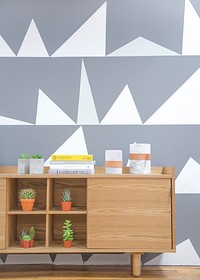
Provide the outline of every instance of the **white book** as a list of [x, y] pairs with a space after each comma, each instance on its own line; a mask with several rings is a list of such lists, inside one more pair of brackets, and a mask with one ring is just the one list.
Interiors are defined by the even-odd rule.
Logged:
[[94, 169], [94, 164], [58, 164], [54, 165], [50, 164], [50, 169], [56, 169], [60, 170], [63, 169], [70, 169], [74, 170], [79, 169]]
[[95, 161], [80, 161], [64, 160], [56, 160], [48, 162], [51, 164], [49, 165], [53, 165], [68, 164], [82, 164], [80, 165], [85, 164], [95, 164]]
[[72, 169], [49, 169], [48, 173], [51, 174], [93, 174], [95, 173], [94, 169], [74, 169], [76, 170]]

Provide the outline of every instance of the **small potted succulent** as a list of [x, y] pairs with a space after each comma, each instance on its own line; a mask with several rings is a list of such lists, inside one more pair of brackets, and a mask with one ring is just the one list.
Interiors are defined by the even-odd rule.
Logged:
[[39, 154], [37, 154], [30, 157], [30, 174], [40, 174], [44, 173], [44, 158], [41, 158], [43, 157]]
[[29, 248], [30, 246], [30, 237], [27, 233], [27, 235], [24, 235], [23, 238], [23, 248]]
[[34, 246], [34, 242], [35, 230], [33, 226], [31, 226], [30, 229], [26, 228], [24, 228], [21, 230], [21, 234], [19, 236], [20, 240], [20, 244], [22, 248], [27, 248], [32, 247]]
[[71, 220], [66, 220], [64, 221], [63, 230], [63, 237], [64, 247], [67, 248], [68, 248], [72, 247], [72, 242], [74, 238], [73, 236], [74, 234], [72, 227], [71, 229], [72, 225]]
[[33, 247], [34, 246], [34, 242], [35, 232], [34, 226], [31, 226], [29, 230], [30, 242], [30, 247]]
[[64, 211], [70, 211], [71, 209], [72, 201], [70, 191], [68, 188], [66, 190], [65, 188], [62, 194], [62, 201], [61, 203], [63, 212]]
[[30, 170], [30, 156], [26, 153], [21, 153], [18, 157], [18, 173], [21, 174], [29, 174]]
[[27, 228], [23, 228], [21, 231], [21, 234], [19, 235], [20, 243], [21, 247], [24, 247], [24, 236], [28, 235], [28, 229]]
[[32, 211], [34, 203], [35, 203], [36, 192], [35, 191], [33, 188], [22, 188], [24, 189], [20, 189], [18, 193], [20, 202], [21, 202], [22, 207], [23, 211]]

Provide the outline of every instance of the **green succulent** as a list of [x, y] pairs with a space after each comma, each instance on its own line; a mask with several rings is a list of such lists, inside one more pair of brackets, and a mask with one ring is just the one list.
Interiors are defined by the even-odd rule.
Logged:
[[31, 157], [26, 153], [21, 153], [18, 157], [18, 158], [23, 159], [29, 159]]
[[19, 198], [22, 199], [34, 199], [36, 197], [36, 193], [34, 189], [30, 188], [23, 188], [25, 189], [21, 189], [19, 192]]
[[68, 241], [72, 241], [74, 239], [73, 236], [74, 233], [72, 229], [71, 230], [72, 225], [71, 220], [66, 220], [64, 221], [63, 230], [63, 240]]
[[31, 239], [29, 235], [24, 235], [23, 238], [24, 241], [30, 241]]
[[70, 191], [69, 189], [64, 189], [62, 196], [62, 201], [64, 202], [68, 202], [72, 200], [71, 198]]
[[36, 159], [41, 159], [42, 157], [42, 155], [38, 154], [31, 156], [31, 158]]
[[25, 228], [21, 230], [21, 234], [19, 236], [20, 239], [23, 239], [25, 235], [26, 236], [28, 234], [28, 230], [29, 229]]
[[32, 241], [34, 238], [35, 234], [35, 230], [33, 226], [32, 225], [29, 231], [29, 235]]

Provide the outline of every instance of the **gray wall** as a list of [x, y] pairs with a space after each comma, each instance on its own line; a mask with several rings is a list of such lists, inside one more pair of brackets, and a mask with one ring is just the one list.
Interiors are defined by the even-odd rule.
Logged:
[[[67, 153], [93, 153], [97, 165], [104, 165], [104, 154], [106, 149], [122, 149], [124, 165], [128, 163], [129, 143], [137, 142], [150, 143], [152, 148], [152, 165], [169, 166], [173, 165], [176, 169], [177, 230], [177, 253], [156, 255], [146, 254], [143, 258], [143, 263], [154, 264], [178, 264], [199, 265], [200, 246], [199, 241], [200, 226], [198, 222], [200, 184], [198, 179], [200, 172], [200, 154], [198, 150], [200, 137], [200, 117], [199, 104], [200, 76], [199, 72], [200, 60], [200, 0], [95, 0], [47, 0], [0, 0], [0, 153], [0, 165], [17, 165], [17, 156], [23, 151], [31, 154], [42, 153], [47, 163], [51, 154], [59, 151]], [[130, 256], [121, 254], [108, 257], [94, 255], [85, 263], [127, 263]], [[26, 260], [17, 256], [8, 256], [7, 263], [32, 261], [51, 262], [48, 255], [36, 260], [34, 256]], [[57, 256], [57, 263], [73, 263], [82, 262], [80, 255], [75, 256]]]

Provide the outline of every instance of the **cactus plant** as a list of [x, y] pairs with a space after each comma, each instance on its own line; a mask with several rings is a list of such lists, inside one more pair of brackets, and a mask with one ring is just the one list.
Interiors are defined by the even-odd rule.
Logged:
[[23, 248], [29, 248], [30, 246], [30, 241], [31, 239], [29, 235], [27, 234], [28, 235], [24, 235], [23, 238]]
[[65, 188], [62, 194], [62, 201], [61, 203], [63, 212], [64, 211], [70, 211], [71, 209], [72, 201], [70, 191], [67, 187], [66, 190]]
[[24, 235], [23, 238], [24, 241], [30, 241], [31, 239], [29, 235], [27, 234], [28, 235]]
[[62, 201], [65, 202], [71, 201], [72, 200], [71, 197], [70, 190], [68, 189], [64, 189], [62, 197]]
[[21, 189], [19, 192], [19, 198], [22, 199], [32, 199], [36, 197], [36, 193], [34, 189], [30, 188], [24, 188], [26, 189]]
[[32, 211], [34, 203], [35, 203], [36, 192], [35, 191], [33, 188], [26, 188], [19, 190], [18, 194], [19, 196], [19, 197], [22, 207], [23, 211]]
[[34, 189], [32, 188], [23, 188], [25, 189], [21, 189], [19, 192], [19, 198], [22, 199], [34, 199], [36, 197], [36, 193]]
[[33, 247], [34, 245], [34, 241], [35, 231], [34, 226], [32, 226], [28, 229], [29, 228], [22, 228], [21, 232], [19, 236], [20, 240], [20, 243], [21, 247], [26, 247], [24, 248]]

